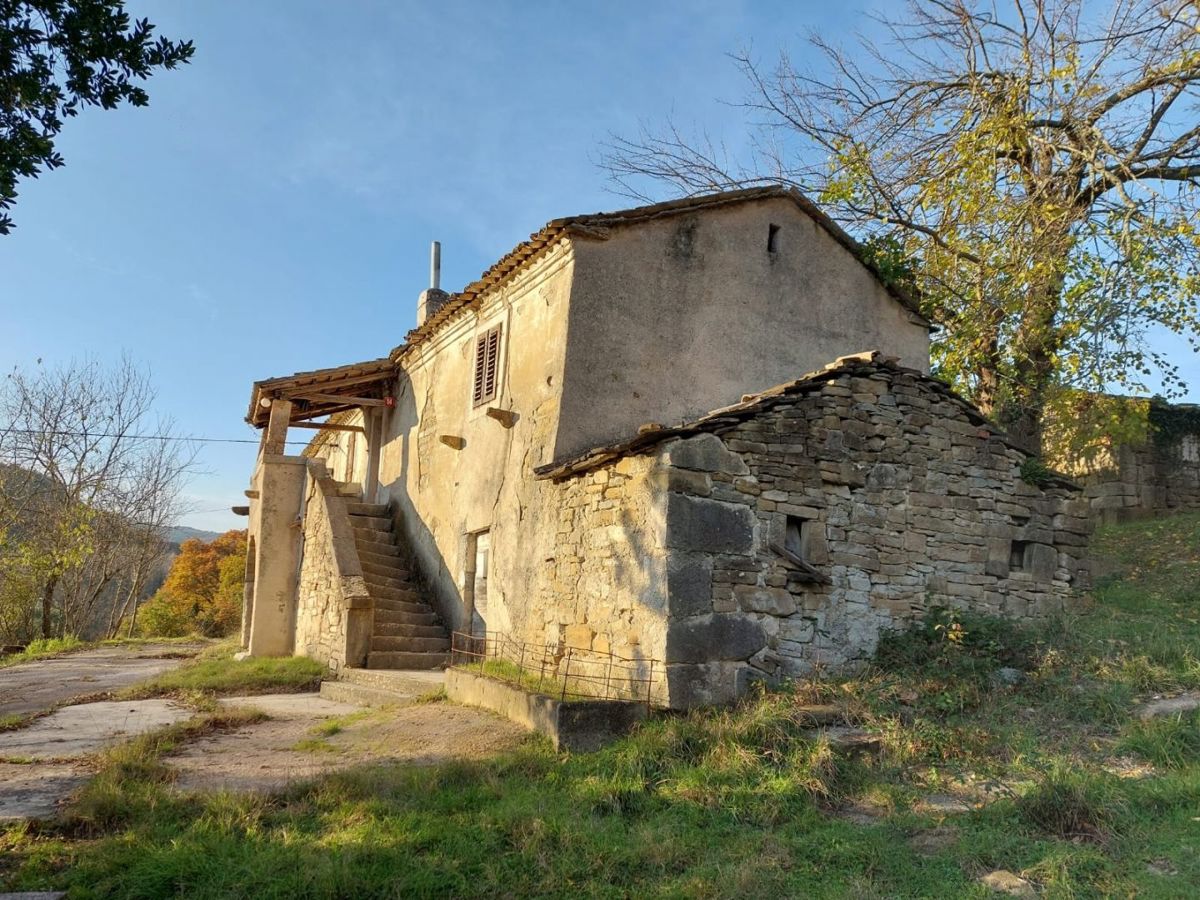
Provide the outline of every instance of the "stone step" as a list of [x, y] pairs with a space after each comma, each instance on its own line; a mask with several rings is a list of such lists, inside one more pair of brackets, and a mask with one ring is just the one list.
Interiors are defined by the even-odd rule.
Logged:
[[347, 511], [352, 516], [387, 517], [390, 521], [389, 508], [387, 504], [371, 504], [360, 502], [347, 503]]
[[428, 605], [424, 597], [411, 586], [404, 588], [397, 588], [377, 586], [371, 589], [371, 595], [375, 600], [392, 601], [397, 601], [405, 603], [417, 603], [424, 606]]
[[381, 622], [377, 618], [374, 625], [374, 638], [391, 637], [426, 638], [446, 638], [447, 633], [444, 627], [439, 624], [417, 624]]
[[396, 706], [412, 703], [415, 698], [412, 693], [389, 690], [368, 685], [342, 681], [323, 681], [320, 687], [321, 698], [339, 702], [377, 708]]
[[450, 648], [450, 642], [448, 637], [417, 637], [383, 636], [377, 634], [371, 638], [370, 648], [371, 652], [415, 652], [419, 653], [448, 652]]
[[335, 482], [336, 493], [340, 496], [349, 499], [360, 499], [362, 495], [362, 488], [359, 483], [339, 482]]
[[395, 692], [403, 692], [412, 691], [424, 693], [444, 686], [444, 673], [439, 671], [419, 670], [384, 670], [362, 668], [344, 667], [339, 671], [337, 681], [346, 683], [359, 684]]
[[381, 563], [365, 559], [360, 554], [360, 563], [364, 575], [375, 575], [386, 578], [406, 580], [408, 576], [408, 570], [402, 565], [398, 559], [393, 559], [386, 563]]
[[359, 549], [358, 554], [361, 563], [369, 563], [394, 569], [395, 567], [405, 568], [405, 561], [400, 557], [398, 549], [396, 555], [389, 555], [371, 550], [367, 550]]
[[374, 627], [377, 631], [382, 627], [389, 627], [401, 625], [410, 626], [430, 626], [437, 625], [438, 621], [437, 615], [427, 608], [420, 612], [409, 612], [401, 610], [381, 608], [376, 606], [373, 613]]
[[391, 611], [409, 613], [433, 612], [428, 604], [415, 599], [415, 594], [413, 600], [397, 600], [373, 598], [373, 604], [376, 611]]
[[442, 669], [448, 664], [449, 654], [445, 652], [428, 652], [371, 651], [368, 655], [368, 669]]
[[384, 531], [391, 532], [393, 528], [393, 521], [390, 516], [385, 515], [381, 516], [367, 515], [351, 515], [351, 524], [356, 528], [367, 528], [377, 531]]
[[[367, 584], [369, 592], [376, 588], [391, 588], [401, 590], [411, 590], [412, 586], [406, 577], [387, 577], [376, 573], [364, 571], [364, 578]], [[397, 574], [405, 576], [408, 574], [397, 569]]]
[[365, 557], [376, 557], [378, 561], [395, 559], [401, 557], [401, 551], [398, 546], [390, 542], [366, 541], [356, 541], [356, 547], [361, 560]]
[[354, 528], [354, 541], [356, 545], [360, 541], [383, 541], [387, 544], [391, 544], [391, 528], [377, 528], [370, 524], [359, 524], [359, 522], [374, 522], [373, 518], [351, 518], [350, 523]]

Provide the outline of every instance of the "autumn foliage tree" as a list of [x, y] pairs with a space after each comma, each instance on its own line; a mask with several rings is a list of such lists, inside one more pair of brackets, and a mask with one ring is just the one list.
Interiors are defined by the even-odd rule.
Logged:
[[247, 545], [246, 532], [232, 530], [207, 543], [192, 538], [184, 542], [162, 586], [141, 609], [139, 631], [146, 635], [179, 636], [196, 633], [208, 636], [222, 636], [232, 633], [240, 623]]
[[746, 106], [755, 123], [750, 154], [732, 161], [720, 146], [667, 129], [615, 141], [604, 163], [624, 192], [642, 195], [644, 184], [664, 181], [688, 194], [772, 181], [817, 194], [834, 215], [867, 239], [883, 268], [919, 291], [928, 315], [945, 328], [932, 347], [937, 374], [949, 379], [1030, 449], [1040, 449], [1048, 422], [1077, 419], [1081, 395], [1183, 387], [1178, 363], [1147, 338], [1169, 330], [1196, 345], [1200, 326], [1200, 5], [1193, 0], [911, 0], [906, 6], [883, 4], [876, 33], [850, 49], [813, 34], [811, 65], [798, 67], [784, 54], [774, 66], [762, 66], [747, 53], [736, 57], [750, 87]]

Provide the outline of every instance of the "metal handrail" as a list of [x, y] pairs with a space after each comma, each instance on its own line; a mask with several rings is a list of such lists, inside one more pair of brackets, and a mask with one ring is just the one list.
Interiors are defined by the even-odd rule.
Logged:
[[[478, 665], [486, 675], [563, 700], [605, 700], [643, 703], [652, 707], [656, 668], [661, 669], [659, 661], [649, 658], [624, 657], [614, 653], [570, 646], [564, 643], [548, 644], [520, 640], [502, 632], [469, 633], [456, 631], [451, 634], [451, 666]], [[487, 663], [507, 663], [503, 667]]]

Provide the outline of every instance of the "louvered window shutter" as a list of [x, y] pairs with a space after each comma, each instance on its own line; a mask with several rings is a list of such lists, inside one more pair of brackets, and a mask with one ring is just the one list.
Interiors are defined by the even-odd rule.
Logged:
[[477, 339], [475, 350], [473, 388], [473, 403], [477, 406], [494, 399], [497, 393], [498, 383], [498, 368], [501, 333], [501, 326], [496, 326]]

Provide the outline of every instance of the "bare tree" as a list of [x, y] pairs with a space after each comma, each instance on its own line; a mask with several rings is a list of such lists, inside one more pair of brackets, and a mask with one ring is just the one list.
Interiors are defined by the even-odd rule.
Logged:
[[612, 141], [603, 163], [623, 192], [642, 197], [655, 182], [693, 193], [770, 181], [817, 193], [836, 216], [865, 236], [883, 269], [918, 288], [930, 315], [946, 327], [933, 349], [938, 367], [1028, 446], [1040, 447], [1044, 417], [1079, 388], [1145, 390], [1154, 374], [1172, 391], [1182, 387], [1177, 365], [1145, 340], [1158, 327], [1197, 339], [1200, 247], [1196, 223], [1200, 160], [1200, 6], [1192, 0], [1006, 0], [911, 0], [902, 15], [878, 19], [885, 39], [863, 40], [849, 51], [816, 34], [809, 38], [820, 64], [812, 70], [795, 67], [786, 54], [768, 69], [743, 52], [735, 57], [751, 88], [745, 107], [757, 122], [750, 158], [732, 162], [719, 144], [682, 135], [676, 127]]
[[173, 423], [153, 418], [154, 391], [148, 375], [126, 358], [110, 369], [91, 359], [57, 368], [10, 374], [0, 395], [0, 413], [5, 423], [5, 439], [0, 449], [5, 470], [23, 474], [26, 496], [11, 508], [19, 510], [0, 550], [7, 559], [3, 578], [20, 581], [36, 594], [42, 638], [78, 631], [91, 621], [104, 601], [135, 607], [148, 571], [163, 551], [163, 528], [179, 510], [180, 489], [194, 465], [195, 450], [175, 433]]

